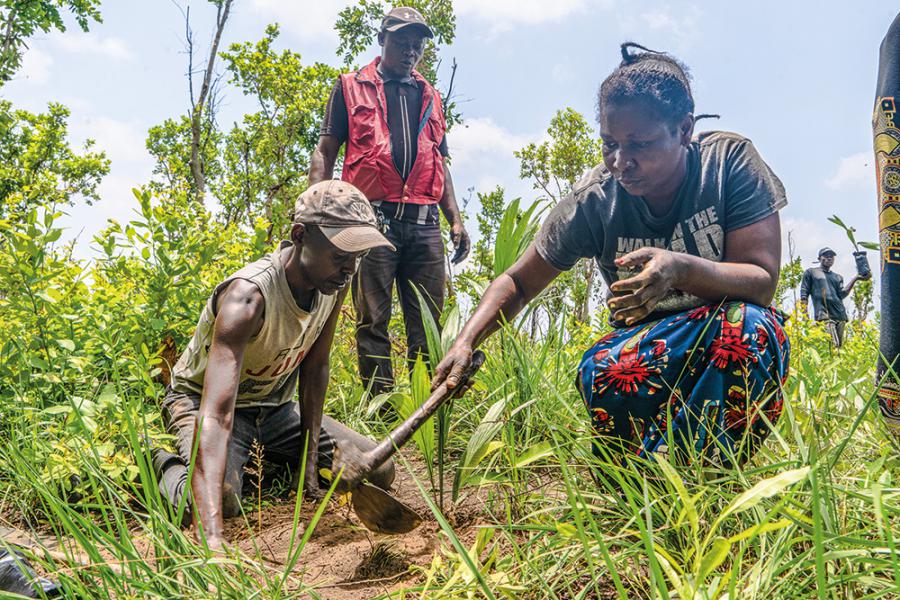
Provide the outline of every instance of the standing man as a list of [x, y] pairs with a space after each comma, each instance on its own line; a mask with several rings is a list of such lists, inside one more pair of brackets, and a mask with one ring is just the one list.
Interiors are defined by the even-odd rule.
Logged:
[[847, 313], [842, 300], [849, 295], [859, 276], [854, 276], [845, 288], [843, 284], [843, 277], [831, 270], [836, 254], [830, 247], [820, 249], [818, 256], [820, 266], [807, 269], [804, 273], [801, 283], [801, 306], [804, 314], [808, 314], [808, 299], [812, 297], [815, 321], [824, 322], [831, 336], [834, 346], [839, 348], [842, 344], [846, 323], [848, 319]]
[[[366, 452], [376, 444], [322, 413], [329, 376], [329, 355], [346, 287], [366, 251], [391, 245], [378, 231], [375, 216], [366, 198], [348, 183], [329, 181], [308, 188], [296, 202], [290, 241], [282, 242], [277, 251], [243, 268], [217, 286], [202, 311], [194, 336], [175, 367], [163, 404], [164, 423], [176, 439], [177, 455], [156, 448], [152, 456], [162, 495], [174, 508], [186, 501], [185, 526], [196, 511], [206, 542], [212, 549], [223, 546], [223, 519], [239, 515], [243, 473], [255, 441], [263, 450], [263, 459], [298, 469], [306, 447], [304, 483], [306, 497], [321, 498], [318, 475], [319, 468], [333, 468], [334, 446], [351, 445]], [[376, 469], [370, 480], [388, 488], [393, 480], [393, 464]], [[196, 446], [193, 477], [188, 482], [188, 469]]]
[[328, 102], [317, 148], [312, 157], [309, 179], [310, 185], [331, 178], [341, 145], [346, 144], [342, 179], [355, 185], [370, 199], [383, 225], [383, 233], [395, 248], [375, 248], [363, 260], [351, 288], [357, 315], [356, 337], [360, 372], [363, 382], [373, 395], [391, 390], [394, 383], [388, 327], [391, 316], [393, 286], [396, 281], [405, 324], [408, 346], [408, 360], [412, 363], [419, 354], [427, 355], [427, 344], [419, 301], [414, 288], [423, 294], [436, 321], [443, 306], [446, 275], [438, 206], [450, 225], [450, 235], [456, 249], [453, 264], [463, 261], [469, 252], [469, 238], [463, 224], [447, 164], [446, 126], [440, 95], [414, 68], [422, 58], [427, 38], [435, 37], [419, 11], [404, 7], [392, 9], [384, 18], [377, 38], [382, 54], [361, 70], [342, 75], [336, 83]]

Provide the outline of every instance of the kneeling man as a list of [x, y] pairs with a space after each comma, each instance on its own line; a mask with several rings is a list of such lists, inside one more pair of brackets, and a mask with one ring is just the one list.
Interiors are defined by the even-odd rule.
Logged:
[[[188, 520], [195, 510], [208, 545], [215, 549], [223, 544], [223, 519], [239, 514], [243, 474], [254, 440], [262, 447], [265, 460], [298, 468], [306, 446], [305, 496], [321, 498], [318, 469], [331, 467], [335, 445], [353, 444], [366, 452], [374, 443], [322, 413], [329, 376], [329, 355], [346, 287], [363, 256], [372, 248], [393, 246], [378, 231], [374, 213], [364, 194], [348, 183], [330, 180], [313, 185], [300, 196], [295, 207], [290, 241], [282, 242], [277, 251], [243, 268], [216, 287], [201, 314], [195, 334], [175, 367], [162, 407], [167, 429], [177, 437], [178, 455], [156, 450], [153, 461], [163, 495], [174, 507], [188, 493]], [[394, 477], [393, 464], [387, 464], [369, 477], [374, 484], [388, 489]], [[197, 451], [190, 489], [185, 488], [195, 437]]]

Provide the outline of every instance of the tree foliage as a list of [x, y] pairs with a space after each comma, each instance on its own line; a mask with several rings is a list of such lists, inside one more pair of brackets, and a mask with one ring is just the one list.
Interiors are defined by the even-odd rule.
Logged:
[[304, 66], [300, 54], [287, 50], [278, 52], [272, 47], [280, 33], [277, 25], [270, 25], [260, 41], [232, 44], [228, 51], [221, 54], [232, 82], [243, 94], [256, 99], [259, 111], [245, 115], [240, 124], [236, 123], [225, 137], [222, 152], [223, 176], [215, 190], [223, 209], [222, 217], [225, 223], [241, 223], [252, 226], [258, 219], [263, 219], [276, 230], [284, 222], [293, 202], [305, 187], [310, 157], [317, 143], [326, 102], [340, 71], [322, 63]]
[[854, 317], [857, 321], [862, 322], [866, 320], [869, 314], [874, 308], [874, 304], [873, 300], [874, 292], [873, 280], [870, 278], [865, 280], [858, 280], [853, 289], [851, 296], [854, 307]]
[[551, 120], [547, 132], [548, 139], [540, 143], [531, 143], [513, 154], [520, 160], [520, 178], [532, 181], [534, 189], [543, 192], [545, 198], [555, 204], [568, 194], [581, 176], [589, 169], [597, 165], [602, 159], [600, 139], [583, 115], [571, 108], [567, 108], [557, 112]]
[[[179, 117], [166, 119], [162, 124], [153, 126], [149, 129], [146, 144], [147, 150], [155, 160], [153, 171], [154, 178], [150, 185], [154, 192], [164, 197], [169, 196], [172, 191], [191, 190], [196, 196], [196, 188], [190, 165], [191, 161], [192, 126], [191, 115], [185, 114]], [[203, 133], [199, 150], [204, 170], [205, 181], [213, 187], [221, 180], [223, 170], [220, 151], [223, 136], [212, 119], [207, 119], [203, 125]]]
[[[555, 205], [572, 190], [580, 177], [602, 160], [601, 141], [583, 115], [569, 107], [557, 112], [551, 120], [547, 133], [548, 139], [540, 143], [531, 143], [514, 153], [520, 162], [520, 177], [531, 181], [534, 189], [542, 193], [539, 197]], [[564, 298], [571, 298], [574, 305], [574, 320], [584, 324], [590, 320], [590, 303], [597, 290], [596, 275], [597, 270], [593, 261], [581, 260], [572, 270], [560, 276], [554, 284], [554, 288], [548, 296], [552, 311], [557, 313], [561, 310]]]
[[24, 53], [27, 49], [27, 39], [39, 30], [47, 34], [52, 30], [66, 32], [65, 17], [70, 16], [83, 31], [88, 31], [91, 22], [102, 22], [99, 10], [100, 0], [0, 0], [0, 77], [0, 83], [9, 81], [21, 65]]
[[788, 300], [788, 293], [792, 292], [800, 285], [804, 272], [801, 257], [797, 256], [785, 264], [781, 266], [779, 277], [774, 297], [773, 304], [783, 308]]
[[99, 199], [97, 187], [110, 168], [104, 153], [93, 149], [94, 142], [88, 139], [80, 153], [69, 144], [67, 120], [70, 114], [68, 109], [58, 103], [50, 103], [47, 113], [32, 113], [26, 110], [14, 109], [9, 101], [0, 100], [0, 221], [10, 222], [24, 218], [30, 211], [41, 206], [56, 207], [71, 206], [80, 198], [89, 204]]

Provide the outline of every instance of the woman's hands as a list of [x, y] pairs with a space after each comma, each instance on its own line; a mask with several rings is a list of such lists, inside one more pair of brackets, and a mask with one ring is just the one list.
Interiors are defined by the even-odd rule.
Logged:
[[668, 250], [646, 247], [629, 253], [615, 260], [616, 266], [620, 268], [640, 268], [641, 272], [632, 277], [615, 282], [609, 287], [615, 296], [607, 303], [615, 320], [624, 321], [626, 325], [631, 325], [647, 317], [670, 290], [675, 289], [681, 277], [683, 269], [682, 255]]
[[[472, 363], [473, 349], [471, 344], [461, 338], [457, 339], [436, 368], [432, 381], [431, 390], [433, 391], [443, 383], [447, 385], [447, 389], [455, 389]], [[466, 381], [464, 387], [457, 392], [457, 396], [465, 392], [471, 385], [472, 381]]]

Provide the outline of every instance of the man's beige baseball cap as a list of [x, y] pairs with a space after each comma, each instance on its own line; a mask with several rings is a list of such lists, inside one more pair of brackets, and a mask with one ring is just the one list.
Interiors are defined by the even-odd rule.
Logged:
[[378, 247], [387, 247], [393, 250], [397, 250], [378, 230], [375, 214], [369, 202], [361, 191], [349, 183], [338, 180], [327, 180], [315, 184], [302, 193], [296, 201], [292, 221], [296, 223], [316, 225], [333, 245], [346, 252], [359, 252]]

